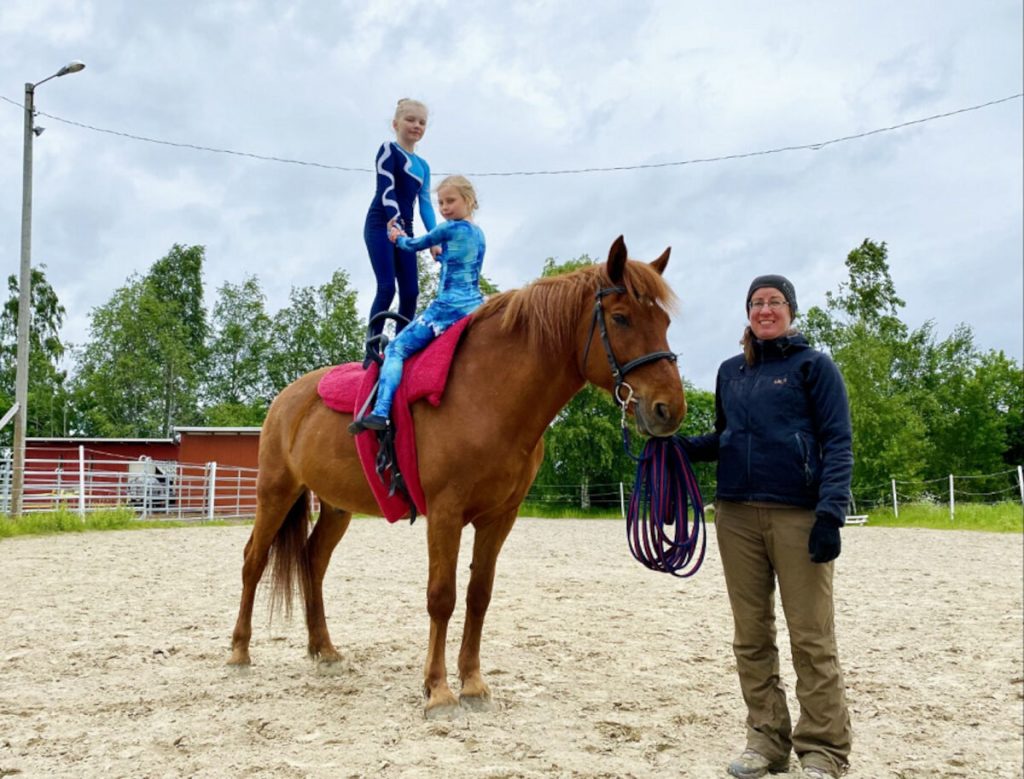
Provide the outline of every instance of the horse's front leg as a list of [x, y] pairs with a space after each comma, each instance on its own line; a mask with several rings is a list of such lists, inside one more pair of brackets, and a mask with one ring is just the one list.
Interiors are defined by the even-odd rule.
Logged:
[[506, 516], [492, 520], [477, 529], [475, 535], [471, 578], [467, 589], [466, 614], [462, 643], [459, 658], [459, 668], [461, 683], [460, 703], [473, 710], [488, 710], [491, 705], [491, 693], [480, 671], [480, 651], [483, 623], [491, 599], [497, 559], [503, 544], [516, 519], [516, 512]]
[[453, 612], [456, 598], [456, 568], [462, 529], [461, 515], [451, 512], [432, 511], [427, 520], [428, 553], [429, 567], [427, 594], [427, 606], [430, 619], [430, 633], [427, 656], [424, 669], [425, 715], [429, 718], [447, 716], [458, 708], [458, 701], [448, 685], [445, 652], [448, 625]]

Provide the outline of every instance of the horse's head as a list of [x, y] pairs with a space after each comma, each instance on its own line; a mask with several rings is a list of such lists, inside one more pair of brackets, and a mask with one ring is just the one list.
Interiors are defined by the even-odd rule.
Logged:
[[675, 296], [662, 277], [670, 255], [670, 248], [650, 264], [628, 259], [624, 241], [621, 235], [611, 246], [606, 264], [597, 270], [601, 285], [594, 296], [591, 316], [581, 324], [579, 338], [582, 372], [586, 379], [612, 393], [620, 404], [624, 404], [634, 412], [640, 432], [655, 436], [668, 436], [676, 431], [686, 414], [685, 395], [673, 352], [668, 349], [667, 332], [670, 321], [668, 311], [674, 305]]

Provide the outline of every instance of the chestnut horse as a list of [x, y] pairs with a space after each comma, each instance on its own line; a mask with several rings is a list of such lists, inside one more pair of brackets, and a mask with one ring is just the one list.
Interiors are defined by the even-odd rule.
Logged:
[[[543, 431], [587, 380], [613, 393], [634, 412], [640, 431], [661, 437], [675, 432], [687, 409], [674, 355], [667, 350], [668, 313], [676, 298], [662, 277], [670, 249], [650, 264], [629, 260], [621, 236], [613, 244], [606, 262], [493, 296], [475, 312], [453, 362], [443, 400], [439, 408], [421, 401], [413, 406], [420, 476], [427, 503], [428, 580], [426, 601], [431, 625], [424, 671], [425, 713], [432, 718], [462, 705], [474, 709], [488, 708], [491, 694], [480, 672], [481, 631], [492, 592], [497, 558], [543, 458]], [[342, 659], [328, 635], [321, 586], [333, 550], [347, 530], [353, 513], [380, 514], [347, 429], [351, 417], [329, 410], [318, 398], [317, 385], [327, 368], [301, 376], [279, 394], [270, 407], [260, 437], [256, 519], [244, 552], [241, 603], [232, 639], [231, 665], [248, 665], [252, 610], [257, 586], [273, 551], [273, 594], [288, 604], [296, 580], [304, 597], [310, 657], [329, 664]], [[448, 624], [456, 603], [456, 567], [463, 528], [471, 523], [475, 532], [462, 642], [458, 660], [461, 694], [457, 699], [448, 685], [445, 655]], [[318, 495], [322, 511], [309, 534], [308, 492]]]

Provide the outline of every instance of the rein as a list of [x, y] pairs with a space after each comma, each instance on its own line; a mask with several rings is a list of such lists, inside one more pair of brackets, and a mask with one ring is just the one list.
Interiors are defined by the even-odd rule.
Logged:
[[[633, 557], [647, 568], [685, 578], [694, 575], [702, 564], [706, 549], [706, 529], [702, 496], [691, 466], [678, 437], [649, 439], [639, 457], [632, 455], [626, 417], [629, 404], [636, 402], [633, 388], [624, 380], [627, 373], [641, 366], [664, 358], [675, 364], [678, 355], [667, 351], [652, 352], [620, 365], [612, 350], [603, 309], [603, 297], [612, 294], [626, 294], [626, 287], [616, 286], [597, 290], [594, 311], [583, 359], [585, 366], [595, 331], [599, 331], [614, 381], [613, 394], [621, 409], [621, 424], [624, 450], [637, 464], [635, 479], [627, 514], [627, 537]], [[665, 526], [674, 526], [674, 535], [670, 538]], [[693, 525], [691, 531], [690, 520], [691, 508]]]
[[[636, 560], [649, 569], [687, 578], [696, 573], [704, 559], [707, 541], [703, 501], [694, 473], [679, 439], [674, 436], [669, 438], [652, 438], [648, 440], [640, 457], [633, 456], [627, 446], [626, 451], [637, 463], [635, 481], [628, 508], [626, 528], [630, 550]], [[674, 533], [671, 538], [664, 528], [674, 525]], [[689, 524], [692, 508], [692, 530]], [[627, 440], [624, 427], [624, 445]]]

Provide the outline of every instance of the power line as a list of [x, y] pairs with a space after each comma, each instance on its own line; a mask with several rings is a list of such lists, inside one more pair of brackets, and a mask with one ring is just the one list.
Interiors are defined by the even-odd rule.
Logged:
[[[831, 145], [856, 140], [982, 109], [1024, 97], [1024, 93], [1018, 93], [983, 103], [858, 133], [843, 136], [819, 142], [779, 147], [765, 150], [658, 163], [565, 169], [525, 171], [469, 172], [464, 174], [475, 177], [543, 176], [625, 171], [663, 168], [720, 162], [804, 150], [819, 150]], [[341, 166], [204, 146], [196, 144], [167, 141], [94, 126], [38, 111], [39, 115], [70, 125], [97, 132], [149, 143], [275, 162], [348, 172], [373, 173], [371, 168]], [[23, 105], [0, 94], [0, 99], [25, 110]], [[436, 175], [449, 175], [442, 172]]]

